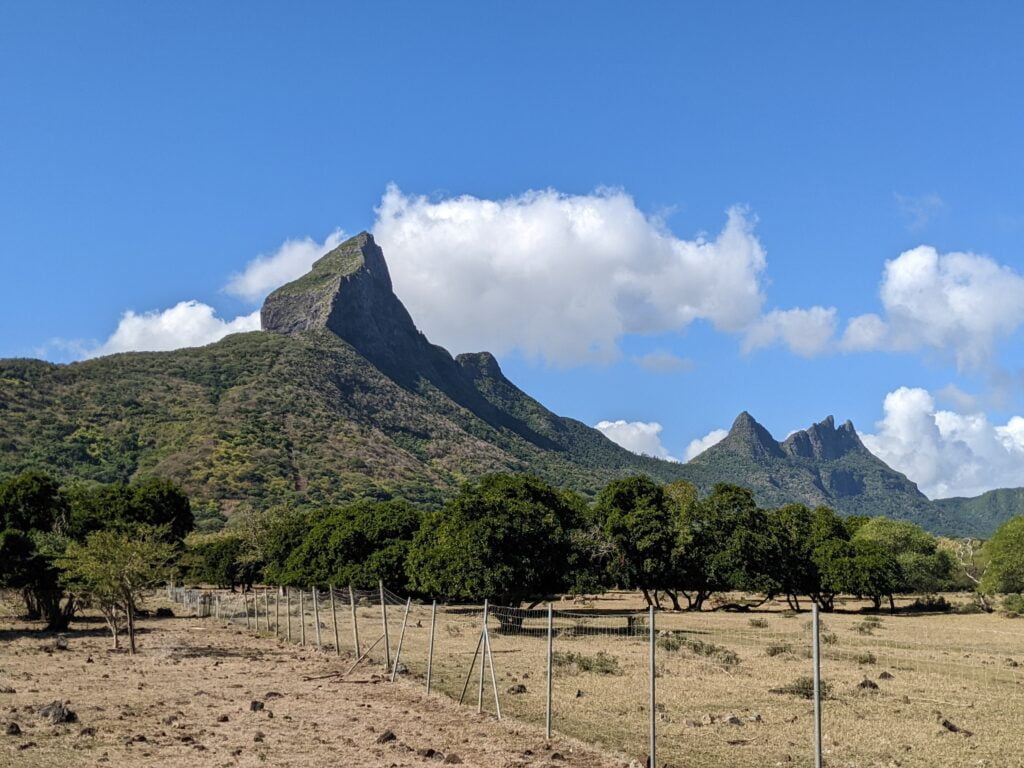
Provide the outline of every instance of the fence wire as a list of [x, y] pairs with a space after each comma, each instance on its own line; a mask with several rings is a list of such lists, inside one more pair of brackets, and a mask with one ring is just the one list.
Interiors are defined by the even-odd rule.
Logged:
[[[657, 764], [760, 768], [765, 765], [814, 766], [814, 718], [811, 693], [813, 631], [809, 614], [774, 608], [752, 612], [656, 612], [653, 637], [647, 610], [620, 610], [631, 596], [616, 594], [533, 607], [443, 605], [410, 599], [384, 588], [363, 590], [346, 587], [260, 588], [246, 592], [168, 588], [168, 596], [194, 617], [209, 617], [373, 668], [390, 679], [401, 679], [484, 712], [531, 723], [643, 761], [650, 752], [652, 720], [657, 736]], [[851, 613], [822, 614], [819, 637], [824, 692], [823, 750], [825, 766], [1024, 765], [1019, 756], [1019, 736], [1024, 726], [1024, 637], [996, 617], [948, 614], [928, 624], [927, 634], [906, 631], [919, 616]], [[650, 670], [653, 638], [656, 699], [652, 719]]]

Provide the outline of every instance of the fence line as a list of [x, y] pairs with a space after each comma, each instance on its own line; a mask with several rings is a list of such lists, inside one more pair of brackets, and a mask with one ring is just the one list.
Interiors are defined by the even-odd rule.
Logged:
[[[985, 628], [969, 637], [955, 615], [950, 636], [923, 636], [916, 642], [886, 637], [900, 619], [846, 614], [771, 612], [754, 614], [557, 608], [552, 604], [533, 609], [494, 605], [442, 605], [422, 602], [391, 592], [382, 583], [372, 590], [327, 586], [328, 611], [321, 616], [322, 589], [299, 590], [296, 602], [290, 589], [277, 589], [271, 618], [268, 588], [251, 596], [230, 591], [168, 588], [168, 596], [194, 616], [254, 627], [291, 644], [293, 619], [300, 623], [299, 643], [305, 645], [306, 620], [314, 621], [318, 652], [351, 659], [346, 675], [362, 664], [381, 665], [389, 679], [419, 680], [429, 695], [439, 691], [462, 702], [473, 684], [477, 710], [538, 724], [549, 739], [556, 731], [660, 766], [664, 762], [753, 768], [769, 762], [798, 766], [885, 764], [884, 756], [899, 749], [898, 765], [936, 765], [933, 743], [937, 732], [964, 733], [935, 725], [935, 706], [942, 706], [942, 721], [980, 718], [975, 692], [990, 689], [996, 694], [998, 733], [969, 743], [962, 737], [946, 764], [959, 765], [956, 750], [971, 748], [971, 764], [1012, 753], [1014, 736], [1024, 725], [1024, 664], [1022, 634]], [[360, 643], [360, 631], [377, 624], [369, 645]], [[865, 723], [870, 723], [878, 736], [862, 745]], [[893, 709], [911, 726], [893, 727]]]

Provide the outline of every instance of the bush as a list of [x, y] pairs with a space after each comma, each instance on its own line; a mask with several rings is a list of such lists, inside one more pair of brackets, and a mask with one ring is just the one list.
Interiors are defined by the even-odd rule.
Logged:
[[873, 635], [878, 625], [877, 624], [866, 621], [853, 626], [854, 630], [863, 635]]
[[580, 653], [570, 652], [561, 652], [555, 651], [552, 656], [552, 662], [556, 667], [571, 668], [573, 672], [592, 672], [597, 674], [614, 675], [621, 675], [622, 671], [619, 667], [617, 658], [600, 651], [594, 656], [588, 656]]
[[904, 609], [909, 612], [951, 612], [955, 607], [942, 596], [930, 596], [920, 597]]
[[665, 650], [673, 652], [685, 649], [697, 655], [713, 658], [725, 666], [734, 666], [740, 663], [740, 658], [735, 652], [727, 648], [703, 641], [698, 639], [682, 637], [677, 635], [667, 635], [658, 639], [658, 645]]
[[853, 659], [859, 664], [865, 665], [870, 664], [874, 664], [878, 661], [876, 657], [871, 651], [866, 651], [857, 654]]
[[748, 621], [751, 627], [760, 629], [767, 628], [768, 624], [767, 620], [760, 618], [752, 618]]
[[[814, 695], [814, 679], [809, 676], [803, 676], [790, 683], [779, 688], [770, 689], [771, 693], [791, 695], [806, 699], [813, 699]], [[820, 688], [822, 699], [828, 698], [832, 689], [831, 683], [823, 679], [820, 683]]]
[[833, 632], [823, 632], [820, 637], [821, 643], [827, 645], [835, 645], [838, 641], [838, 635]]
[[771, 644], [766, 649], [766, 656], [773, 657], [780, 655], [792, 653], [792, 647], [787, 644]]
[[1002, 606], [1004, 610], [1010, 613], [1020, 614], [1024, 614], [1024, 594], [1009, 594], [1004, 597], [1002, 601]]

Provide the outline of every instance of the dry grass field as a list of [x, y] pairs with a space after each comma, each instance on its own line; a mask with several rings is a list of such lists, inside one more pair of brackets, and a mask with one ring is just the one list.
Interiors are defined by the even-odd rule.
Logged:
[[[337, 675], [352, 666], [351, 612], [341, 593], [336, 597], [340, 654], [334, 652], [334, 620], [325, 598], [319, 603], [322, 650], [318, 651], [308, 592], [302, 620], [293, 599], [290, 643], [283, 639], [288, 622], [282, 605], [261, 601], [261, 632], [246, 627], [241, 599], [223, 600], [221, 613], [232, 620], [178, 618], [143, 622], [142, 653], [134, 659], [109, 652], [99, 624], [89, 624], [95, 635], [71, 634], [69, 651], [48, 653], [40, 637], [0, 632], [0, 684], [17, 688], [17, 694], [0, 694], [0, 717], [30, 726], [20, 738], [0, 737], [0, 765], [257, 765], [416, 765], [431, 761], [409, 750], [430, 748], [480, 766], [623, 765], [647, 752], [649, 634], [642, 606], [635, 594], [613, 593], [584, 601], [555, 603], [554, 742], [548, 750], [542, 735], [545, 713], [546, 611], [531, 613], [515, 629], [489, 621], [497, 690], [505, 721], [497, 724], [489, 663], [482, 698], [479, 693], [479, 656], [469, 675], [481, 629], [480, 607], [438, 607], [431, 687], [457, 700], [466, 687], [465, 706], [424, 693], [431, 606], [412, 604], [403, 637], [404, 602], [389, 599], [388, 616], [392, 658], [402, 642], [399, 684], [380, 681], [383, 643], [348, 677]], [[832, 689], [824, 705], [825, 758], [827, 766], [1024, 766], [1020, 748], [1024, 718], [1024, 621], [986, 614], [868, 614], [852, 600], [823, 617], [822, 676]], [[707, 768], [813, 765], [811, 701], [779, 690], [810, 674], [810, 612], [794, 614], [775, 604], [750, 612], [660, 613], [656, 618], [659, 764]], [[43, 726], [31, 709], [56, 698], [70, 699], [82, 722], [71, 726]], [[381, 607], [365, 595], [356, 609], [362, 651], [382, 635]], [[374, 740], [389, 727], [399, 738], [380, 746]], [[254, 699], [265, 700], [264, 712], [248, 710]], [[305, 626], [306, 648], [296, 647]], [[593, 752], [566, 737], [595, 746]], [[28, 740], [37, 746], [17, 751]], [[93, 726], [96, 735], [78, 735]]]
[[[377, 668], [361, 667], [349, 677], [323, 677], [351, 667], [351, 659], [301, 648], [210, 619], [143, 619], [137, 657], [113, 651], [101, 622], [76, 622], [67, 636], [67, 650], [54, 650], [54, 637], [38, 635], [36, 628], [14, 620], [9, 609], [0, 614], [0, 765], [4, 768], [75, 768], [83, 766], [186, 768], [269, 766], [301, 768], [395, 767], [455, 764], [485, 768], [547, 768], [553, 766], [621, 768], [625, 761], [560, 737], [547, 744], [540, 729], [509, 721], [504, 723], [467, 711], [439, 695], [429, 697], [406, 680], [393, 685], [382, 682]], [[76, 714], [76, 722], [54, 725], [36, 712], [57, 699]], [[18, 723], [21, 735], [6, 735], [9, 723]], [[377, 743], [387, 729], [395, 733], [395, 740]], [[253, 701], [261, 702], [264, 708], [252, 712]]]

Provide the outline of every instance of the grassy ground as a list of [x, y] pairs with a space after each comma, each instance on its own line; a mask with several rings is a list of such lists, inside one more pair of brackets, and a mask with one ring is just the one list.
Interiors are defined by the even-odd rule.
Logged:
[[[36, 627], [12, 618], [11, 607], [0, 612], [0, 765], [4, 768], [75, 768], [85, 766], [185, 768], [269, 766], [298, 768], [419, 766], [442, 763], [443, 756], [458, 755], [464, 766], [522, 768], [557, 766], [620, 768], [625, 762], [562, 737], [547, 743], [539, 729], [510, 721], [500, 723], [460, 708], [442, 696], [426, 697], [420, 686], [404, 679], [393, 685], [381, 681], [378, 668], [361, 667], [349, 677], [329, 676], [350, 668], [352, 659], [295, 645], [210, 619], [147, 619], [140, 622], [139, 654], [133, 658], [112, 650], [101, 622], [76, 622], [67, 634], [68, 650], [54, 650], [54, 637], [39, 634]], [[77, 714], [77, 722], [53, 726], [37, 714], [38, 708], [57, 699]], [[10, 722], [19, 724], [21, 735], [4, 734]], [[394, 732], [395, 740], [376, 743], [386, 729]], [[427, 757], [416, 751], [435, 749], [441, 756]], [[251, 711], [253, 700], [263, 703], [261, 711]]]
[[[41, 746], [15, 754], [10, 738], [0, 742], [23, 765], [52, 765], [56, 754], [69, 765], [94, 764], [105, 751], [114, 765], [227, 765], [416, 765], [424, 760], [372, 744], [376, 733], [391, 727], [405, 745], [457, 751], [468, 762], [491, 766], [557, 765], [544, 746], [547, 626], [546, 610], [528, 614], [514, 627], [490, 617], [491, 657], [476, 655], [482, 618], [481, 608], [438, 607], [431, 686], [457, 700], [465, 688], [465, 707], [424, 695], [432, 610], [429, 605], [411, 605], [403, 636], [404, 602], [387, 607], [391, 658], [402, 644], [400, 685], [374, 684], [362, 667], [344, 684], [337, 678], [305, 679], [348, 669], [354, 648], [351, 608], [339, 593], [334, 615], [325, 596], [318, 604], [323, 651], [317, 652], [312, 606], [307, 593], [302, 617], [294, 598], [289, 623], [284, 602], [260, 601], [261, 627], [246, 629], [241, 599], [223, 600], [221, 610], [235, 621], [177, 619], [144, 623], [143, 652], [135, 661], [106, 651], [103, 636], [73, 638], [70, 652], [47, 654], [38, 638], [19, 637], [0, 646], [0, 682], [20, 689], [16, 697], [0, 694], [0, 720], [8, 703], [21, 708], [61, 697], [84, 703], [78, 710], [110, 737], [76, 737], [78, 725], [57, 736], [40, 726], [26, 736]], [[875, 766], [1024, 766], [1019, 745], [1024, 723], [1024, 622], [990, 614], [865, 614], [863, 603], [848, 601], [823, 618], [822, 674], [832, 691], [823, 705], [826, 765], [855, 768]], [[810, 675], [810, 616], [774, 603], [754, 612], [658, 613], [656, 667], [659, 764], [708, 768], [812, 765], [813, 712], [810, 700], [776, 691]], [[576, 738], [604, 750], [589, 753], [564, 742], [554, 748], [577, 765], [622, 765], [647, 753], [649, 719], [649, 635], [643, 606], [634, 594], [613, 593], [585, 602], [555, 602], [553, 725], [556, 736]], [[363, 652], [383, 634], [380, 608], [366, 595], [355, 610]], [[248, 711], [248, 702], [267, 690], [287, 693], [268, 707], [278, 715], [272, 720]], [[181, 711], [185, 730], [210, 752], [174, 741], [182, 729], [161, 719]], [[493, 687], [497, 687], [506, 728], [475, 712], [495, 713]], [[378, 672], [385, 652], [379, 641], [367, 659]], [[150, 743], [125, 747], [122, 742], [140, 729]], [[478, 677], [481, 658], [486, 661], [482, 696]], [[231, 724], [216, 724], [214, 714], [229, 714]], [[262, 744], [251, 741], [257, 728], [268, 736]], [[336, 614], [341, 657], [334, 653]], [[282, 639], [291, 623], [292, 644]], [[307, 647], [297, 649], [304, 628]], [[488, 674], [492, 657], [496, 682]]]

